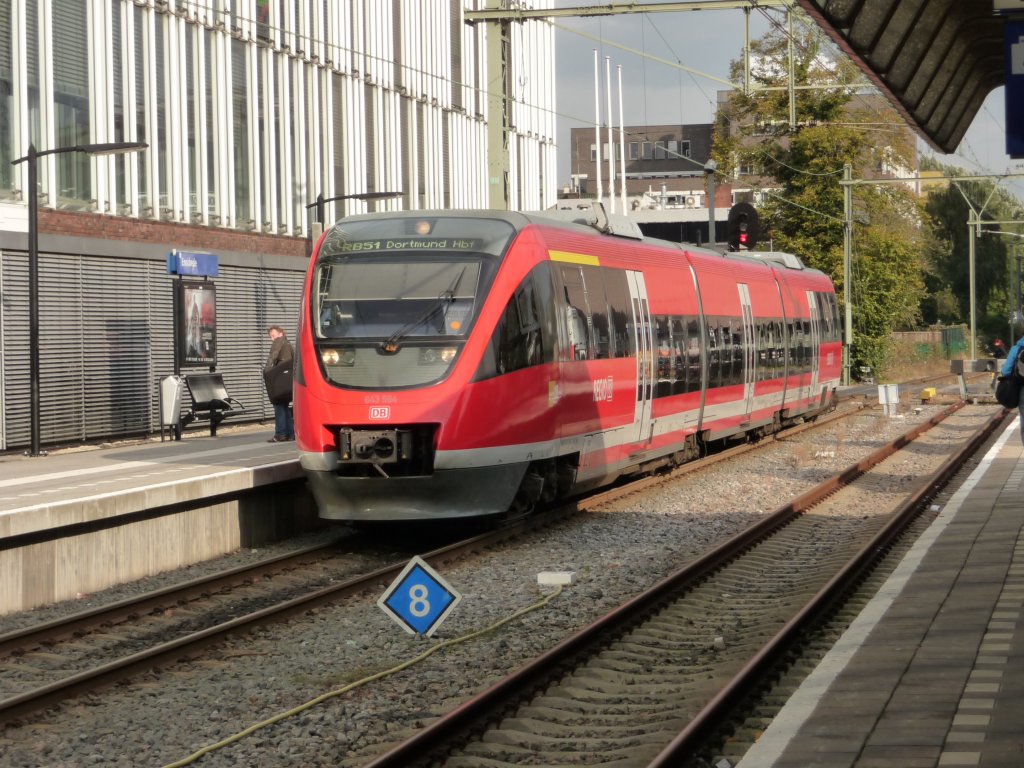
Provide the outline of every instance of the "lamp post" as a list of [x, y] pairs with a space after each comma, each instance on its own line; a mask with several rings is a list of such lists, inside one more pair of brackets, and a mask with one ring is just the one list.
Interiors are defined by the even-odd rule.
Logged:
[[325, 207], [327, 203], [340, 200], [351, 199], [366, 201], [373, 201], [400, 197], [405, 193], [399, 192], [365, 192], [324, 197], [323, 193], [319, 193], [315, 201], [305, 206], [307, 210], [312, 209], [316, 211], [314, 222], [320, 225], [316, 232], [311, 225], [311, 241], [315, 241], [323, 231]]
[[37, 187], [37, 158], [49, 155], [78, 152], [94, 155], [123, 154], [147, 148], [148, 144], [144, 142], [116, 142], [79, 145], [37, 151], [34, 144], [30, 142], [27, 155], [12, 161], [13, 166], [27, 161], [28, 175], [28, 247], [29, 269], [29, 335], [30, 357], [30, 413], [31, 445], [28, 455], [33, 457], [45, 455], [40, 448], [40, 386], [38, 276], [38, 210]]
[[709, 232], [708, 247], [713, 249], [717, 242], [715, 212], [715, 175], [717, 171], [717, 162], [713, 159], [709, 159], [704, 166], [707, 182], [709, 226]]

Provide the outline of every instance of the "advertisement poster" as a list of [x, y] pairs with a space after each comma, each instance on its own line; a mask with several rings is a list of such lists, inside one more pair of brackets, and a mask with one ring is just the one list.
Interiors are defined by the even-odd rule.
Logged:
[[193, 366], [207, 367], [216, 365], [216, 304], [215, 285], [211, 282], [178, 281], [179, 299], [177, 303], [178, 313], [177, 322], [180, 363], [182, 367]]

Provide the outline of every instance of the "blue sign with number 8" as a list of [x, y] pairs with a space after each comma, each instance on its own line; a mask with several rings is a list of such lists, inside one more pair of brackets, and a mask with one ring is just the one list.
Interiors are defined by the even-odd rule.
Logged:
[[423, 560], [417, 556], [410, 561], [390, 587], [378, 601], [378, 605], [409, 633], [430, 636], [461, 599], [461, 595], [457, 592]]

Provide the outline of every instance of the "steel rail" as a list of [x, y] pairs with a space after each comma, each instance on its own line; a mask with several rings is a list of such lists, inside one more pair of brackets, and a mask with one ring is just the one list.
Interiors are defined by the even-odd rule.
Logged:
[[1004, 420], [1007, 412], [1003, 410], [996, 414], [955, 454], [949, 457], [938, 470], [897, 508], [889, 520], [862, 549], [851, 558], [807, 603], [802, 609], [779, 630], [665, 748], [647, 768], [672, 768], [691, 756], [724, 724], [736, 707], [799, 640], [800, 635], [810, 627], [873, 568], [928, 501], [943, 487]]
[[287, 570], [292, 563], [296, 565], [325, 555], [338, 547], [337, 542], [326, 545], [318, 545], [184, 582], [109, 604], [81, 611], [43, 623], [0, 634], [0, 658], [46, 645], [56, 640], [63, 640], [103, 626], [108, 626], [138, 616], [230, 588], [250, 583], [263, 576]]
[[[220, 641], [228, 634], [244, 632], [261, 625], [276, 622], [360, 592], [395, 578], [407, 564], [403, 561], [314, 591], [153, 647], [0, 701], [0, 724], [54, 705], [67, 698], [111, 684], [140, 672], [197, 656], [197, 652]], [[484, 533], [434, 550], [421, 557], [434, 566], [452, 560], [575, 513], [579, 510], [574, 506], [515, 522], [499, 530]]]
[[965, 403], [960, 401], [782, 506], [753, 525], [664, 578], [651, 587], [537, 657], [507, 677], [473, 697], [368, 764], [364, 768], [403, 768], [420, 763], [451, 741], [465, 736], [490, 713], [500, 710], [521, 697], [525, 691], [537, 688], [556, 676], [560, 676], [573, 659], [585, 655], [609, 636], [639, 621], [673, 594], [686, 590], [743, 553], [770, 534], [913, 441], [917, 437], [963, 407]]
[[[242, 632], [312, 610], [394, 579], [408, 563], [402, 561], [376, 570], [164, 643], [24, 693], [0, 701], [0, 725], [56, 704], [68, 698], [112, 684], [141, 672], [193, 657], [229, 634]], [[507, 540], [555, 523], [657, 483], [665, 482], [757, 448], [858, 412], [858, 407], [792, 427], [758, 442], [740, 445], [701, 459], [689, 462], [665, 474], [641, 478], [628, 484], [573, 501], [554, 509], [512, 520], [501, 527], [437, 549], [421, 556], [434, 566], [460, 558]], [[105, 608], [99, 608], [0, 636], [0, 650], [23, 647], [28, 644], [45, 645], [47, 641], [81, 632], [90, 627], [100, 626], [168, 604], [176, 591], [184, 587], [200, 591], [222, 588], [233, 580], [244, 583], [246, 569], [259, 569], [262, 564], [255, 564], [127, 600]], [[306, 556], [318, 548], [286, 555], [268, 561], [272, 566], [277, 561]], [[956, 408], [932, 419], [934, 423]], [[113, 609], [112, 616], [104, 617], [104, 610]]]

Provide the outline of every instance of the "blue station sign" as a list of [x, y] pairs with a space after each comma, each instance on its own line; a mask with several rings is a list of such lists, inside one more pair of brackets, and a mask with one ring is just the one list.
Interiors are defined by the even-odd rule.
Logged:
[[172, 275], [203, 276], [217, 277], [219, 273], [219, 261], [216, 255], [203, 252], [191, 252], [174, 249], [167, 255], [167, 272]]
[[378, 606], [409, 633], [430, 636], [461, 600], [462, 596], [456, 591], [420, 557], [416, 556], [410, 561], [392, 584], [378, 600]]
[[1024, 22], [1005, 20], [1004, 27], [1005, 75], [1004, 80], [1006, 135], [1006, 153], [1015, 159], [1024, 157]]

